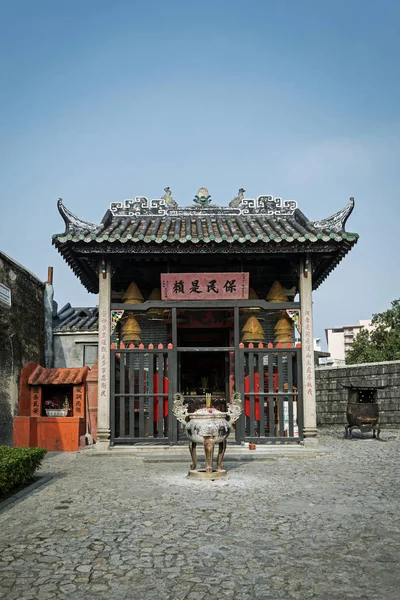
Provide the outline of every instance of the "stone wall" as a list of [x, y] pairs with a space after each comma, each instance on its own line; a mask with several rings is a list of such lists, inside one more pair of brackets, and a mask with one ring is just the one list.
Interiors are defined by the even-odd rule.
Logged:
[[377, 399], [380, 409], [380, 423], [382, 427], [400, 428], [400, 361], [390, 361], [392, 362], [373, 363], [358, 365], [350, 365], [343, 367], [317, 367], [316, 372], [317, 420], [319, 426], [342, 425], [347, 424], [346, 411], [348, 396], [348, 390], [343, 385], [363, 386], [386, 385], [386, 388], [377, 390]]
[[12, 445], [13, 417], [17, 412], [19, 376], [22, 367], [30, 361], [36, 361], [44, 365], [45, 332], [44, 315], [44, 300], [45, 284], [35, 276], [4, 253], [0, 252], [0, 282], [11, 289], [11, 308], [7, 308], [4, 304], [0, 304], [0, 445]]

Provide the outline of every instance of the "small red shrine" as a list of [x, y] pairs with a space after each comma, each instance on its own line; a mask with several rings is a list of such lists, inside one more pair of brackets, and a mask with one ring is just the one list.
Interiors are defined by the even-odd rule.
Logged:
[[28, 363], [21, 373], [20, 388], [20, 399], [18, 409], [18, 415], [14, 419], [14, 445], [28, 447], [43, 447], [50, 451], [75, 451], [79, 450], [81, 436], [86, 432], [86, 381], [90, 367], [76, 368], [45, 368], [35, 363]]

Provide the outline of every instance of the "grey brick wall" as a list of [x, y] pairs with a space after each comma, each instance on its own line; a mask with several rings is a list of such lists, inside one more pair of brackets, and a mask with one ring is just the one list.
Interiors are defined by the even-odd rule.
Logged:
[[400, 361], [390, 361], [392, 362], [374, 363], [359, 365], [351, 365], [343, 367], [316, 367], [317, 421], [319, 426], [342, 425], [347, 424], [346, 411], [348, 399], [348, 390], [343, 385], [363, 386], [386, 385], [386, 389], [377, 389], [377, 399], [380, 409], [380, 423], [382, 427], [400, 428]]
[[12, 444], [13, 416], [17, 413], [19, 385], [19, 376], [22, 366], [31, 361], [36, 361], [44, 365], [45, 332], [44, 317], [44, 296], [45, 284], [24, 268], [6, 255], [0, 252], [0, 282], [11, 289], [12, 303], [11, 310], [0, 303], [0, 445], [8, 445]]

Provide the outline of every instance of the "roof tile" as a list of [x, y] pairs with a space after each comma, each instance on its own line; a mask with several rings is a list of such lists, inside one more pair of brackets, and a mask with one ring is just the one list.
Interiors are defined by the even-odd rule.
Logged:
[[31, 375], [28, 380], [28, 384], [37, 386], [40, 385], [77, 385], [85, 382], [89, 369], [88, 365], [82, 368], [46, 368], [38, 366]]

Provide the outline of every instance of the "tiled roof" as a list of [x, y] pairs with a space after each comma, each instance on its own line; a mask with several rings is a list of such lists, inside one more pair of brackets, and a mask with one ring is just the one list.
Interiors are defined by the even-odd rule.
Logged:
[[84, 331], [89, 332], [98, 330], [98, 308], [80, 308], [73, 307], [68, 303], [61, 309], [53, 319], [53, 332], [73, 332]]
[[28, 382], [31, 385], [77, 385], [85, 382], [89, 369], [88, 365], [82, 368], [46, 368], [38, 366], [29, 377]]
[[298, 209], [296, 201], [287, 201], [269, 196], [260, 196], [255, 199], [244, 199], [241, 189], [239, 195], [228, 206], [218, 207], [208, 203], [200, 206], [179, 207], [167, 193], [162, 199], [152, 200], [142, 197], [120, 203], [112, 203], [101, 223], [97, 225], [83, 221], [71, 213], [59, 198], [58, 207], [66, 225], [65, 232], [53, 236], [53, 243], [88, 290], [96, 292], [98, 288], [97, 262], [89, 260], [100, 253], [111, 254], [178, 252], [215, 252], [245, 253], [260, 252], [267, 254], [279, 252], [290, 253], [297, 252], [320, 253], [313, 283], [315, 289], [358, 240], [358, 234], [345, 232], [345, 224], [354, 207], [354, 202], [352, 198], [345, 208], [328, 218], [318, 221], [311, 221]]
[[52, 238], [57, 245], [68, 242], [100, 243], [104, 242], [122, 244], [142, 242], [159, 244], [188, 243], [196, 244], [200, 242], [204, 244], [226, 242], [230, 244], [236, 242], [240, 244], [261, 242], [265, 244], [285, 242], [292, 243], [316, 242], [321, 240], [325, 242], [332, 240], [339, 242], [344, 240], [355, 241], [358, 235], [334, 228], [328, 220], [317, 227], [315, 222], [309, 221], [299, 209], [291, 216], [280, 217], [259, 214], [245, 215], [230, 215], [221, 210], [217, 214], [176, 216], [139, 215], [131, 218], [120, 216], [109, 218], [95, 230], [87, 227], [75, 228], [62, 234], [58, 234]]

